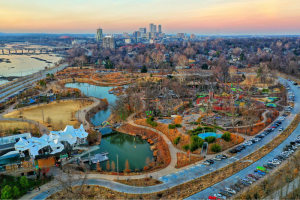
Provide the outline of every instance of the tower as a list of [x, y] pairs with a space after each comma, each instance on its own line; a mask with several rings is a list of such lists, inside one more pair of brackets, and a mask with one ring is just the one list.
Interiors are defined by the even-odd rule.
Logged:
[[152, 23], [150, 23], [149, 28], [149, 32], [153, 32], [154, 31], [153, 28], [154, 24]]
[[153, 32], [156, 33], [157, 31], [157, 26], [155, 25], [153, 25]]
[[162, 25], [158, 25], [158, 33], [162, 33], [161, 26]]
[[97, 29], [97, 35], [96, 40], [98, 41], [102, 40], [103, 36], [102, 29], [98, 28], [100, 29]]

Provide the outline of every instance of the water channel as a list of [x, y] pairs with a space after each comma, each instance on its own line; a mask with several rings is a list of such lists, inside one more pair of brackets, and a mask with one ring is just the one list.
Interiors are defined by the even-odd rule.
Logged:
[[[112, 160], [117, 168], [117, 153], [119, 157], [119, 171], [122, 172], [125, 168], [125, 163], [126, 159], [129, 161], [130, 169], [134, 171], [136, 169], [142, 170], [145, 165], [146, 159], [148, 156], [152, 161], [153, 153], [150, 149], [150, 145], [147, 141], [142, 139], [138, 136], [133, 136], [111, 130], [110, 128], [104, 128], [101, 130], [102, 136], [102, 140], [99, 149], [93, 153], [97, 153], [105, 151], [109, 152], [109, 160], [111, 166]], [[107, 92], [114, 87], [95, 86], [85, 83], [69, 83], [65, 85], [67, 87], [80, 89], [86, 95], [95, 97], [100, 98], [106, 98], [111, 105], [117, 98], [116, 96]], [[95, 126], [101, 125], [103, 121], [106, 121], [109, 117], [111, 113], [109, 108], [96, 113], [92, 118], [91, 121]], [[102, 169], [106, 169], [107, 162], [103, 162], [100, 164]], [[91, 166], [95, 168], [97, 166]]]

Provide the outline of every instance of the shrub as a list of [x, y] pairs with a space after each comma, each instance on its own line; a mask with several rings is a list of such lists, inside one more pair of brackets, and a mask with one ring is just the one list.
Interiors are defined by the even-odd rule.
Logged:
[[191, 139], [191, 150], [192, 152], [202, 147], [203, 143], [203, 139], [199, 138], [201, 137], [196, 136], [192, 136]]
[[182, 148], [186, 151], [188, 151], [190, 147], [189, 148], [189, 144], [185, 144], [187, 145], [183, 145]]
[[215, 145], [212, 145], [211, 150], [212, 151], [216, 153], [221, 152], [221, 146], [217, 144], [213, 144]]
[[175, 129], [177, 127], [175, 125], [171, 124], [169, 124], [168, 127], [170, 129]]
[[215, 142], [216, 141], [216, 137], [213, 136], [209, 136], [205, 138], [205, 141], [210, 144], [211, 143]]
[[227, 142], [229, 142], [231, 139], [231, 133], [229, 132], [225, 132], [222, 136], [221, 138], [225, 140]]
[[219, 126], [214, 125], [214, 128], [218, 130], [223, 130], [225, 129]]
[[152, 120], [154, 120], [154, 117], [152, 116], [148, 118], [147, 117], [146, 123], [147, 121], [147, 124], [151, 125], [153, 127], [157, 127], [158, 124]]
[[173, 142], [176, 146], [179, 142], [181, 138], [180, 136], [179, 136], [175, 138]]
[[183, 126], [180, 124], [175, 124], [175, 127], [179, 128]]
[[190, 125], [198, 125], [200, 123], [198, 122], [190, 122]]
[[147, 166], [146, 166], [142, 169], [145, 171], [146, 171], [150, 168]]

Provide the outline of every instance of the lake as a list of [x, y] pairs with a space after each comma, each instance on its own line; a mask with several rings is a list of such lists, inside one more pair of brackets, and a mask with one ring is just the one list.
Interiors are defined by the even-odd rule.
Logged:
[[[117, 153], [119, 157], [119, 172], [122, 172], [125, 168], [125, 162], [127, 158], [131, 170], [137, 169], [142, 170], [145, 165], [146, 159], [148, 156], [152, 161], [153, 157], [153, 153], [150, 149], [150, 145], [147, 141], [142, 139], [138, 136], [133, 136], [111, 130], [110, 128], [104, 128], [101, 130], [102, 136], [102, 140], [99, 149], [93, 153], [105, 152], [104, 151], [109, 152], [109, 156], [110, 166], [113, 160], [117, 168]], [[112, 87], [96, 86], [85, 83], [69, 83], [64, 86], [72, 88], [78, 88], [87, 95], [99, 98], [106, 98], [111, 105], [117, 98], [115, 95], [107, 93]], [[109, 108], [96, 113], [92, 118], [90, 122], [96, 126], [101, 125], [103, 121], [106, 121], [109, 117], [111, 113]], [[101, 165], [102, 169], [106, 169], [106, 162], [102, 162]], [[92, 165], [92, 168], [96, 168], [96, 165]]]

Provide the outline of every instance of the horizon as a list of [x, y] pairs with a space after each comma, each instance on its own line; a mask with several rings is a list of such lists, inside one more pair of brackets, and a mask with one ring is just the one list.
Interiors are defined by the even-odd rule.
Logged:
[[297, 25], [300, 18], [300, 14], [297, 9], [300, 5], [300, 1], [294, 0], [278, 1], [280, 0], [246, 0], [242, 1], [234, 0], [229, 0], [225, 2], [221, 0], [205, 0], [200, 2], [195, 0], [188, 0], [183, 2], [179, 0], [166, 0], [162, 2], [158, 0], [147, 1], [127, 0], [117, 0], [113, 2], [90, 0], [86, 1], [80, 0], [75, 1], [67, 0], [62, 1], [54, 0], [50, 2], [43, 2], [36, 0], [28, 0], [26, 1], [16, 0], [12, 2], [2, 2], [2, 12], [0, 12], [0, 30], [4, 33], [22, 33], [69, 34], [96, 34], [96, 28], [102, 28], [104, 34], [121, 34], [125, 32], [131, 33], [145, 27], [148, 33], [150, 22], [157, 25], [162, 25], [162, 32], [168, 34], [184, 33], [208, 36], [217, 35], [221, 36], [234, 35], [298, 35], [300, 32], [300, 27]]

